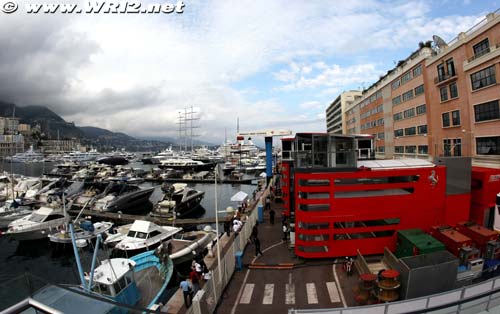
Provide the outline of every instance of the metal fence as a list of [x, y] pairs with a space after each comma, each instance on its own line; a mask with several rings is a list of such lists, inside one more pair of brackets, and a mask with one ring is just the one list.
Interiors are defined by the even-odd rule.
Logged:
[[236, 268], [236, 253], [239, 252], [243, 253], [244, 249], [250, 238], [253, 228], [256, 223], [258, 217], [257, 202], [255, 206], [248, 216], [244, 223], [242, 230], [235, 236], [234, 240], [224, 252], [222, 247], [218, 248], [221, 250], [221, 265], [216, 264], [216, 266], [211, 269], [211, 278], [207, 280], [201, 290], [199, 290], [193, 299], [192, 306], [185, 312], [188, 314], [210, 314], [214, 312], [218, 302], [225, 288], [228, 284]]
[[425, 297], [418, 298], [396, 302], [386, 303], [377, 305], [342, 308], [318, 309], [311, 310], [289, 309], [288, 314], [394, 314], [408, 314], [431, 313], [447, 314], [456, 313], [460, 314], [465, 313], [481, 313], [484, 311], [488, 311], [492, 313], [500, 313], [500, 278], [496, 277], [474, 285], [464, 287], [443, 293], [435, 294]]

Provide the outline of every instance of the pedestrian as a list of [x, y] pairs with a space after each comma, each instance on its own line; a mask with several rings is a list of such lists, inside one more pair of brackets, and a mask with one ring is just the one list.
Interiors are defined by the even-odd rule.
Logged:
[[224, 230], [228, 237], [230, 237], [231, 227], [231, 220], [226, 220], [224, 223]]
[[266, 199], [265, 210], [269, 210], [271, 207], [271, 200], [269, 196], [267, 196]]
[[281, 220], [282, 218], [282, 224], [286, 224], [287, 223], [287, 219], [288, 219], [286, 214], [285, 211], [282, 211]]
[[252, 229], [251, 237], [251, 241], [254, 241], [256, 237], [257, 239], [258, 235], [258, 224], [256, 223]]
[[184, 303], [187, 309], [188, 308], [189, 308], [191, 302], [190, 297], [192, 290], [188, 280], [186, 279], [185, 279], [180, 283], [180, 287], [183, 291]]
[[197, 261], [195, 259], [195, 265], [194, 263], [195, 268], [196, 269], [194, 269], [196, 273], [197, 273], [199, 278], [201, 278], [202, 274], [202, 268], [201, 264]]
[[233, 224], [233, 232], [234, 230], [235, 234], [238, 234], [241, 230], [242, 226], [242, 222], [240, 220], [236, 219], [234, 219]]
[[191, 282], [193, 291], [193, 295], [197, 295], [196, 294], [200, 288], [200, 278], [197, 272], [193, 270], [192, 270], [189, 275]]
[[257, 236], [256, 238], [255, 236], [254, 240], [255, 250], [255, 257], [257, 257], [260, 253], [260, 255], [264, 255], [263, 254], [260, 248], [260, 241]]
[[353, 259], [351, 258], [349, 258], [347, 262], [346, 268], [347, 276], [351, 276], [352, 274]]
[[274, 209], [271, 208], [269, 213], [270, 217], [270, 224], [273, 225], [274, 225], [275, 217], [275, 213]]
[[288, 235], [288, 228], [286, 224], [283, 224], [282, 228], [283, 232], [283, 241], [287, 241]]

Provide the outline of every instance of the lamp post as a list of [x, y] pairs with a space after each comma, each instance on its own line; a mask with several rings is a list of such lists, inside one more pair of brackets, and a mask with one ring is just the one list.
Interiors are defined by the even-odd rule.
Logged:
[[215, 214], [217, 241], [216, 240], [217, 252], [218, 269], [219, 275], [219, 283], [222, 279], [221, 265], [220, 254], [220, 248], [219, 244], [220, 240], [219, 235], [219, 230], [218, 213], [218, 209], [217, 188], [217, 180], [218, 164], [216, 164], [214, 177], [215, 177], [214, 181], [215, 187], [214, 185], [215, 197]]
[[[472, 157], [473, 155], [473, 139], [472, 141], [473, 135], [473, 131], [470, 130], [462, 129], [462, 131], [464, 134], [464, 139], [467, 138], [468, 148], [468, 150], [467, 151], [469, 156]], [[469, 134], [468, 136], [466, 135]]]

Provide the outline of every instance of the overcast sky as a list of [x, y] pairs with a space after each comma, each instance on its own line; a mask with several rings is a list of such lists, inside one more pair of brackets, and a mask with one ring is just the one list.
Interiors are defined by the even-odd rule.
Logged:
[[[45, 105], [76, 125], [90, 125], [128, 133], [133, 136], [177, 136], [177, 113], [192, 104], [198, 112], [201, 139], [220, 144], [224, 138], [224, 129], [231, 138], [236, 130], [236, 119], [240, 117], [240, 130], [289, 129], [295, 132], [322, 131], [326, 129], [324, 114], [326, 107], [343, 90], [367, 87], [418, 47], [418, 42], [431, 40], [434, 33], [448, 41], [500, 7], [499, 1], [484, 0], [468, 1], [380, 1], [376, 0], [322, 1], [259, 0], [217, 1], [185, 1], [184, 14], [121, 14], [117, 15], [103, 14], [28, 14], [23, 12], [23, 3], [19, 1], [19, 11], [12, 14], [0, 13], [0, 99], [22, 105]], [[54, 3], [58, 0], [45, 0]]]

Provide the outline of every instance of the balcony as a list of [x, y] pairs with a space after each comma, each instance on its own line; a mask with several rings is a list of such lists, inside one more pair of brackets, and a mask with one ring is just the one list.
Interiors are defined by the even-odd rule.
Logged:
[[466, 71], [470, 70], [475, 67], [480, 65], [493, 59], [499, 56], [500, 56], [500, 43], [497, 43], [489, 47], [479, 54], [473, 56], [466, 61], [464, 61], [464, 71]]
[[451, 74], [440, 75], [437, 77], [435, 77], [434, 82], [437, 86], [442, 85], [450, 82], [454, 80], [456, 80], [457, 76], [456, 72]]

